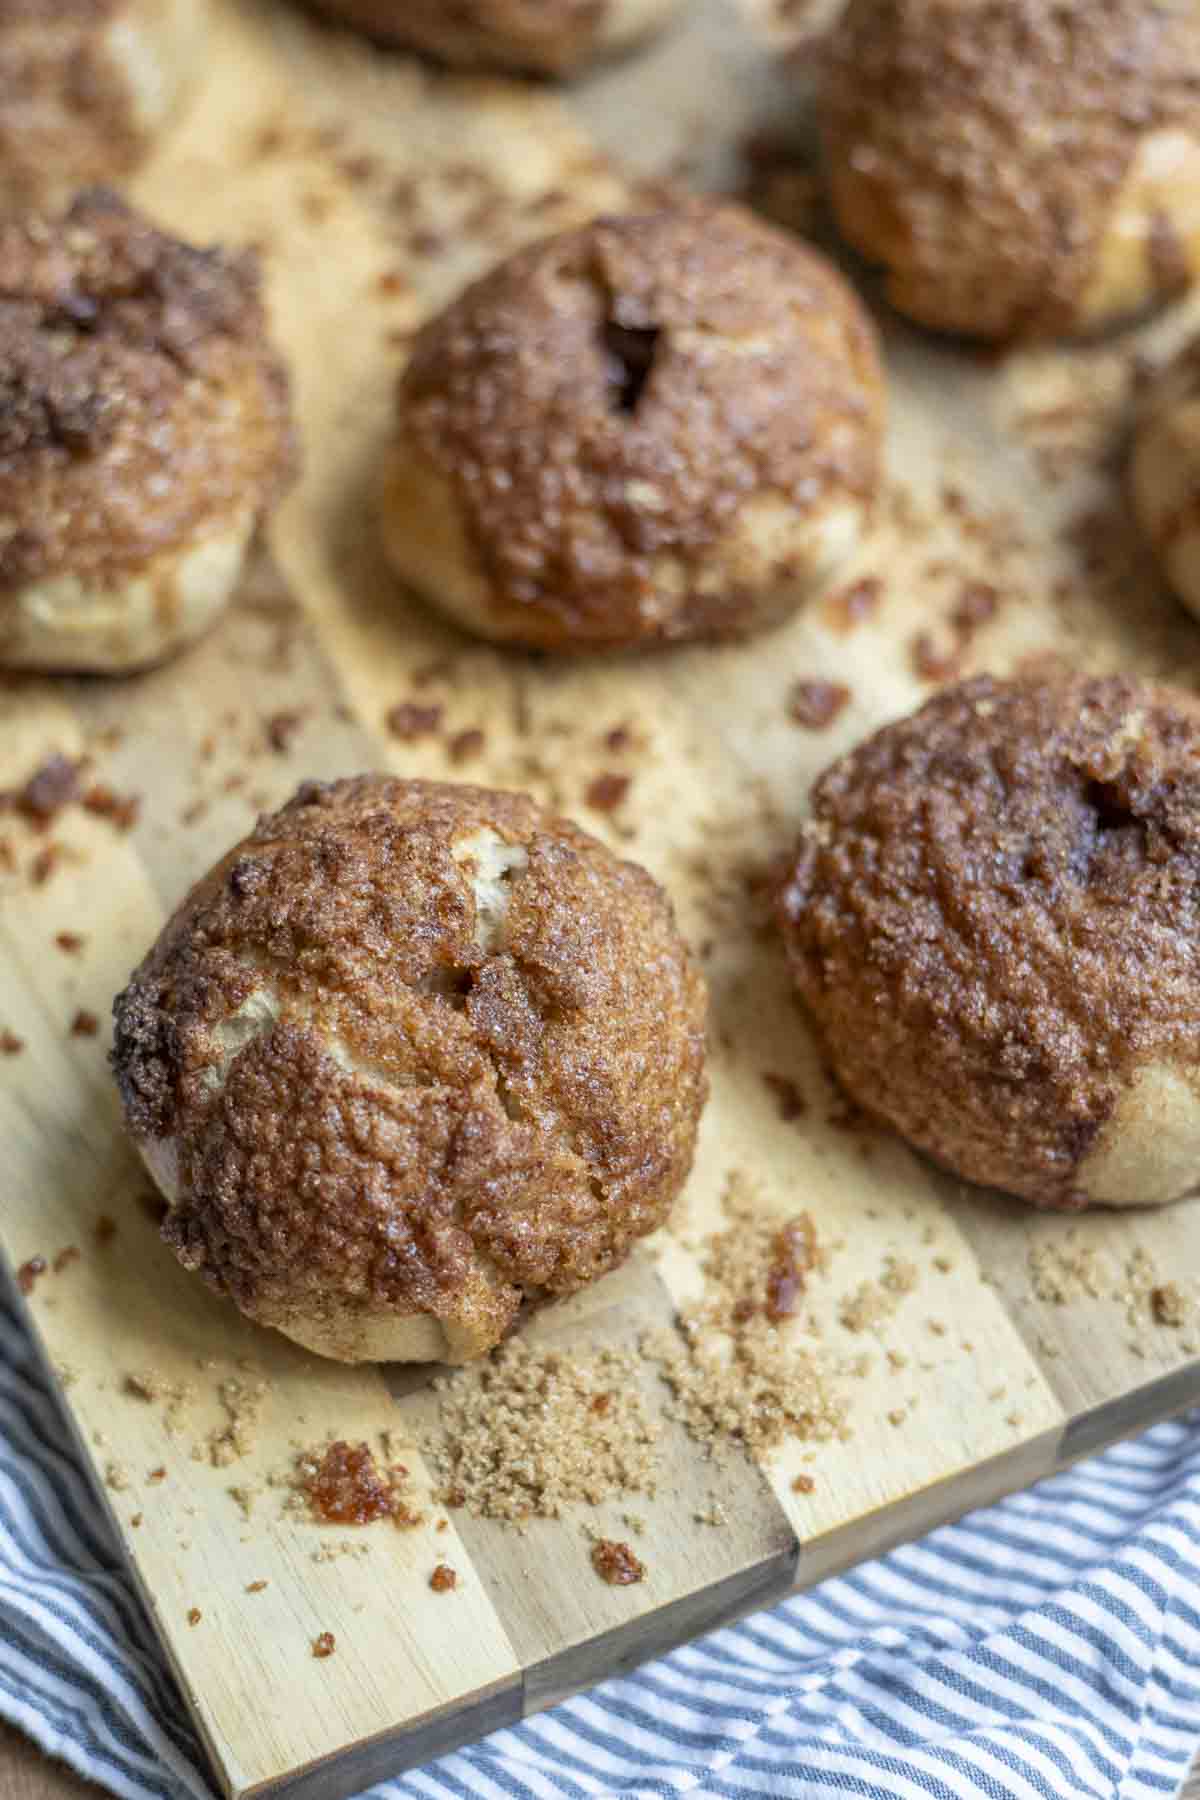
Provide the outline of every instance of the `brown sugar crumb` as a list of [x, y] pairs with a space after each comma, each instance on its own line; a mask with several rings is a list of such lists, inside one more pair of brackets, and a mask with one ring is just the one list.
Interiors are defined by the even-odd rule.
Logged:
[[81, 1259], [81, 1251], [77, 1245], [67, 1245], [57, 1253], [53, 1261], [53, 1269], [55, 1273], [62, 1273], [68, 1266]]
[[897, 1296], [903, 1296], [914, 1292], [919, 1285], [920, 1275], [919, 1268], [914, 1262], [888, 1254], [885, 1260], [881, 1283], [888, 1292]]
[[[811, 1217], [804, 1213], [782, 1222], [765, 1212], [753, 1188], [738, 1171], [727, 1180], [721, 1207], [730, 1227], [705, 1239], [701, 1268], [706, 1280], [706, 1299], [715, 1311], [740, 1326], [760, 1312], [771, 1318], [772, 1297], [793, 1301], [803, 1289], [805, 1277], [814, 1270], [823, 1270], [827, 1260], [819, 1245]], [[795, 1290], [785, 1296], [784, 1290], [795, 1282]], [[791, 1315], [779, 1312], [776, 1319]]]
[[63, 858], [62, 847], [56, 843], [51, 843], [38, 851], [29, 864], [29, 877], [33, 886], [43, 886], [48, 882]]
[[200, 1609], [196, 1607], [192, 1607], [188, 1611], [186, 1616], [189, 1627], [196, 1627], [202, 1620], [202, 1613]]
[[[701, 1267], [706, 1282], [702, 1299], [681, 1310], [677, 1329], [648, 1333], [640, 1346], [672, 1391], [674, 1414], [696, 1440], [714, 1450], [732, 1440], [757, 1457], [789, 1437], [817, 1442], [845, 1435], [846, 1408], [826, 1359], [784, 1327], [791, 1313], [769, 1314], [772, 1301], [792, 1306], [799, 1295], [801, 1278], [828, 1263], [805, 1216], [784, 1225], [763, 1215], [762, 1203], [737, 1171], [727, 1182], [722, 1205], [729, 1226], [706, 1241]], [[787, 1277], [772, 1294], [772, 1278]]]
[[286, 754], [291, 746], [292, 740], [304, 723], [304, 713], [297, 710], [276, 712], [265, 719], [263, 728], [267, 743], [273, 752], [280, 755]]
[[96, 1014], [86, 1009], [79, 1009], [73, 1017], [70, 1028], [70, 1036], [75, 1037], [89, 1038], [98, 1035], [100, 1021]]
[[145, 1370], [126, 1374], [122, 1386], [123, 1393], [150, 1404], [159, 1403], [164, 1404], [164, 1426], [172, 1436], [178, 1430], [183, 1413], [195, 1398], [195, 1390], [190, 1383], [183, 1383], [161, 1376], [153, 1370]]
[[640, 1582], [645, 1578], [646, 1568], [627, 1543], [599, 1538], [591, 1547], [591, 1560], [596, 1573], [609, 1585], [632, 1585]]
[[851, 699], [851, 691], [847, 686], [818, 679], [800, 679], [792, 684], [787, 696], [787, 712], [792, 721], [804, 729], [814, 731], [824, 730], [839, 716]]
[[940, 649], [929, 633], [920, 632], [911, 641], [911, 660], [914, 673], [922, 680], [938, 682], [951, 680], [960, 673], [959, 652]]
[[878, 1282], [866, 1280], [841, 1300], [838, 1317], [843, 1328], [856, 1333], [875, 1328], [893, 1315], [901, 1298], [913, 1292], [919, 1283], [918, 1265], [889, 1254], [884, 1261], [883, 1271]]
[[763, 1315], [735, 1324], [724, 1334], [700, 1311], [681, 1314], [678, 1332], [664, 1331], [647, 1334], [641, 1345], [645, 1357], [656, 1363], [674, 1398], [674, 1413], [695, 1440], [714, 1449], [729, 1441], [740, 1443], [750, 1455], [761, 1456], [790, 1436], [805, 1441], [825, 1441], [846, 1435], [846, 1408], [822, 1359], [813, 1351], [783, 1342], [776, 1328]]
[[109, 1246], [117, 1234], [117, 1223], [110, 1215], [102, 1214], [97, 1217], [93, 1227], [93, 1235], [96, 1245], [101, 1248]]
[[120, 795], [105, 784], [99, 783], [90, 787], [83, 795], [82, 802], [84, 809], [93, 815], [107, 819], [119, 832], [127, 832], [133, 829], [140, 817], [142, 801], [139, 795]]
[[815, 1228], [809, 1215], [803, 1214], [781, 1227], [774, 1238], [773, 1259], [767, 1275], [764, 1313], [772, 1323], [794, 1316], [800, 1296], [804, 1293], [806, 1277], [814, 1265], [816, 1254]]
[[0, 1029], [0, 1054], [11, 1057], [20, 1054], [24, 1048], [24, 1040], [7, 1028]]
[[605, 772], [592, 779], [585, 790], [585, 803], [595, 811], [612, 812], [624, 801], [631, 787], [631, 776], [612, 772]]
[[139, 1511], [131, 1515], [129, 1522], [132, 1528], [137, 1529], [142, 1526], [144, 1517], [143, 1513]]
[[447, 747], [450, 760], [457, 765], [476, 759], [482, 753], [486, 741], [484, 732], [477, 728], [468, 728], [454, 734], [450, 739]]
[[980, 628], [994, 617], [999, 608], [1000, 598], [998, 591], [990, 584], [982, 582], [967, 582], [962, 588], [950, 616], [951, 623], [962, 641], [968, 641]]
[[334, 1654], [336, 1647], [336, 1640], [334, 1634], [328, 1631], [323, 1631], [313, 1640], [311, 1652], [312, 1656], [317, 1659], [324, 1659]]
[[424, 705], [413, 702], [402, 702], [391, 707], [384, 717], [385, 727], [392, 736], [403, 742], [411, 742], [436, 733], [440, 729], [444, 714], [444, 707], [438, 703]]
[[1152, 1295], [1155, 1288], [1160, 1285], [1159, 1273], [1153, 1259], [1144, 1247], [1138, 1246], [1127, 1257], [1122, 1274], [1122, 1279], [1114, 1285], [1110, 1297], [1125, 1308], [1126, 1323], [1137, 1328], [1145, 1319], [1154, 1317]]
[[839, 1321], [845, 1329], [856, 1333], [868, 1329], [891, 1316], [895, 1306], [890, 1298], [876, 1282], [864, 1281], [854, 1290], [843, 1298], [838, 1312]]
[[429, 1578], [429, 1586], [434, 1592], [443, 1593], [451, 1591], [457, 1587], [458, 1579], [456, 1571], [450, 1566], [444, 1563], [439, 1563], [434, 1569]]
[[1094, 1248], [1069, 1234], [1062, 1241], [1035, 1244], [1030, 1248], [1027, 1258], [1035, 1295], [1039, 1300], [1063, 1305], [1083, 1297], [1100, 1298], [1103, 1292], [1103, 1273]]
[[58, 948], [66, 954], [79, 954], [85, 946], [86, 938], [81, 934], [70, 931], [61, 931], [55, 934], [54, 942]]
[[305, 1452], [297, 1461], [297, 1477], [312, 1512], [324, 1522], [345, 1525], [364, 1525], [381, 1518], [393, 1517], [403, 1503], [399, 1500], [397, 1480], [391, 1472], [382, 1473], [365, 1441], [352, 1445], [343, 1439], [330, 1444], [319, 1457]]
[[258, 1579], [246, 1584], [244, 1591], [248, 1594], [256, 1594], [261, 1592], [266, 1589], [269, 1583], [266, 1579]]
[[370, 1546], [363, 1542], [352, 1542], [344, 1540], [334, 1544], [323, 1544], [310, 1554], [310, 1560], [317, 1565], [325, 1565], [347, 1558], [362, 1558], [369, 1554]]
[[18, 1269], [16, 1275], [17, 1286], [21, 1294], [27, 1296], [32, 1293], [38, 1280], [46, 1271], [48, 1266], [46, 1258], [41, 1255], [35, 1255], [23, 1263]]
[[255, 1445], [256, 1431], [263, 1402], [269, 1387], [265, 1381], [247, 1382], [237, 1377], [229, 1377], [219, 1384], [218, 1397], [226, 1415], [226, 1422], [210, 1431], [203, 1442], [193, 1447], [192, 1454], [194, 1460], [207, 1460], [214, 1468], [227, 1467], [251, 1453]]
[[776, 1099], [780, 1118], [787, 1124], [803, 1117], [807, 1111], [807, 1102], [793, 1080], [777, 1073], [764, 1071], [761, 1078]]
[[167, 1473], [165, 1467], [160, 1465], [149, 1472], [147, 1476], [148, 1483], [156, 1484], [160, 1483], [166, 1479]]
[[38, 829], [44, 829], [77, 797], [81, 763], [56, 753], [31, 774], [20, 788], [10, 797], [13, 808]]
[[878, 577], [865, 577], [830, 597], [825, 606], [825, 616], [829, 627], [840, 635], [849, 635], [854, 629], [877, 611], [882, 597], [883, 583]]
[[473, 1514], [519, 1522], [535, 1516], [556, 1517], [570, 1503], [596, 1504], [616, 1493], [654, 1493], [657, 1426], [650, 1418], [640, 1391], [638, 1361], [630, 1354], [609, 1349], [566, 1356], [515, 1341], [504, 1344], [484, 1362], [437, 1382], [440, 1432], [426, 1444], [446, 1507], [466, 1506]]
[[241, 1512], [243, 1519], [249, 1521], [252, 1516], [255, 1503], [259, 1495], [259, 1489], [253, 1486], [234, 1484], [229, 1487], [227, 1491]]
[[795, 1476], [791, 1483], [792, 1491], [801, 1494], [811, 1494], [815, 1489], [815, 1482], [813, 1477], [803, 1472]]
[[1155, 1287], [1150, 1292], [1150, 1304], [1152, 1315], [1157, 1323], [1173, 1327], [1180, 1327], [1186, 1322], [1190, 1309], [1189, 1302], [1177, 1284], [1172, 1281]]

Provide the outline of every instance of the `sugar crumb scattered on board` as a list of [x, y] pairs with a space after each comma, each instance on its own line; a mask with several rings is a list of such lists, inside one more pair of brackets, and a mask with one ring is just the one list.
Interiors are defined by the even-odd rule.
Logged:
[[488, 1360], [438, 1380], [439, 1426], [426, 1443], [444, 1505], [465, 1507], [474, 1514], [518, 1522], [534, 1517], [558, 1517], [570, 1503], [596, 1504], [615, 1493], [654, 1493], [655, 1447], [660, 1433], [641, 1392], [638, 1360], [627, 1352], [610, 1349], [564, 1353], [540, 1349], [519, 1339], [502, 1346]]
[[591, 1561], [596, 1572], [607, 1584], [622, 1586], [640, 1583], [646, 1576], [646, 1566], [635, 1554], [627, 1543], [601, 1538], [592, 1544]]
[[753, 1186], [736, 1170], [727, 1183], [722, 1204], [728, 1227], [705, 1240], [700, 1265], [706, 1283], [701, 1299], [681, 1309], [677, 1327], [649, 1331], [641, 1340], [642, 1353], [657, 1366], [673, 1395], [672, 1411], [694, 1438], [714, 1454], [733, 1442], [758, 1457], [789, 1437], [816, 1442], [846, 1436], [846, 1408], [835, 1369], [819, 1348], [799, 1335], [791, 1324], [809, 1274], [824, 1269], [826, 1257], [806, 1216], [786, 1222], [765, 1212]]

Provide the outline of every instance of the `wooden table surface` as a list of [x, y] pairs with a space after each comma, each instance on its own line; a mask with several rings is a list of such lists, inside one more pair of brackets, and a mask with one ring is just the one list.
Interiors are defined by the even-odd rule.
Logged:
[[[61, 1764], [47, 1758], [19, 1733], [0, 1722], [0, 1800], [95, 1800], [101, 1790], [79, 1778]], [[1200, 1800], [1200, 1754], [1190, 1776], [1178, 1800]]]

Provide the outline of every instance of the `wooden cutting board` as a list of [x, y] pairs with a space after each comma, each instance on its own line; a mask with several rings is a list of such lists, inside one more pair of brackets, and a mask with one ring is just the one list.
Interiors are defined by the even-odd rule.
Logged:
[[[136, 185], [140, 200], [192, 238], [256, 242], [263, 252], [278, 335], [292, 361], [307, 464], [230, 616], [202, 646], [170, 668], [124, 682], [19, 680], [0, 691], [0, 785], [16, 785], [50, 753], [93, 753], [96, 778], [143, 799], [132, 830], [74, 807], [41, 836], [12, 816], [0, 821], [14, 867], [0, 877], [1, 1027], [24, 1045], [0, 1061], [2, 1239], [14, 1271], [40, 1255], [50, 1263], [24, 1304], [221, 1783], [231, 1794], [346, 1795], [1020, 1485], [1200, 1398], [1192, 1328], [1156, 1321], [1152, 1290], [1174, 1280], [1191, 1309], [1200, 1265], [1200, 1212], [1193, 1204], [1146, 1216], [1046, 1217], [940, 1177], [886, 1135], [846, 1127], [790, 995], [778, 945], [757, 923], [746, 880], [792, 837], [814, 772], [873, 725], [915, 704], [955, 667], [1004, 669], [1051, 650], [1089, 668], [1131, 666], [1197, 684], [1200, 632], [1158, 588], [1122, 506], [1119, 460], [1139, 354], [1161, 354], [1194, 322], [1180, 310], [1133, 342], [987, 358], [928, 340], [882, 315], [893, 392], [889, 491], [876, 534], [833, 592], [785, 630], [744, 647], [570, 665], [468, 644], [398, 591], [376, 551], [371, 497], [395, 379], [413, 325], [510, 245], [629, 199], [648, 173], [733, 185], [752, 169], [776, 208], [807, 206], [803, 54], [786, 71], [752, 7], [698, 0], [683, 30], [569, 94], [443, 77], [315, 26], [286, 5], [218, 0], [200, 89], [185, 122]], [[785, 1446], [760, 1469], [736, 1451], [719, 1461], [664, 1417], [656, 1498], [639, 1502], [644, 1582], [609, 1588], [592, 1573], [584, 1524], [625, 1538], [620, 1502], [516, 1529], [432, 1506], [417, 1530], [331, 1531], [284, 1509], [270, 1483], [300, 1444], [394, 1432], [419, 1493], [432, 1479], [417, 1443], [437, 1413], [427, 1374], [325, 1364], [245, 1322], [178, 1267], [149, 1220], [105, 1064], [109, 1002], [189, 882], [300, 779], [370, 767], [528, 787], [646, 863], [670, 889], [711, 981], [713, 1092], [679, 1226], [591, 1292], [536, 1321], [535, 1342], [629, 1347], [702, 1290], [701, 1258], [731, 1176], [752, 1186], [765, 1218], [810, 1211], [831, 1259], [809, 1296], [823, 1343], [847, 1362], [845, 1440]], [[230, 1467], [191, 1455], [198, 1438], [227, 1422], [220, 1386], [263, 1383], [253, 1441]], [[869, 1330], [845, 1326], [846, 1301], [891, 1255], [916, 1265], [917, 1285]], [[844, 683], [852, 698], [828, 731], [803, 730], [789, 715], [788, 691], [802, 677]], [[441, 732], [404, 744], [383, 728], [388, 708], [412, 698], [444, 708]], [[161, 1389], [195, 1388], [185, 1423], [127, 1387], [149, 1373]], [[588, 806], [587, 788], [603, 772], [632, 778], [615, 812]], [[781, 132], [793, 149], [745, 156], [748, 131]], [[661, 1414], [666, 1391], [649, 1365], [641, 1377], [647, 1406]], [[450, 1595], [427, 1585], [439, 1561], [460, 1576]], [[328, 1630], [337, 1653], [316, 1660], [311, 1642]], [[231, 1488], [263, 1490], [248, 1515]], [[1050, 1298], [1056, 1269], [1076, 1297]]]

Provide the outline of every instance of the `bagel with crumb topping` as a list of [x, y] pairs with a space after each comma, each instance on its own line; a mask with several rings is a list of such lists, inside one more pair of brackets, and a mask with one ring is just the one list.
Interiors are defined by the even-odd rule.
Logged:
[[202, 59], [206, 0], [0, 0], [0, 204], [16, 208], [63, 203], [76, 188], [120, 179], [138, 165], [176, 113]]
[[227, 604], [255, 530], [289, 481], [296, 459], [285, 370], [270, 342], [253, 260], [195, 247], [168, 236], [108, 191], [83, 194], [63, 215], [27, 214], [0, 224], [0, 667], [120, 673], [158, 662], [202, 634]]
[[1193, 695], [1127, 677], [982, 678], [945, 689], [913, 715], [884, 728], [827, 769], [813, 790], [811, 814], [780, 898], [780, 920], [795, 979], [835, 1072], [856, 1104], [956, 1174], [1051, 1208], [1154, 1206], [1200, 1191], [1200, 703]]
[[383, 543], [394, 569], [409, 586], [471, 632], [496, 641], [565, 652], [647, 648], [686, 641], [743, 636], [789, 618], [854, 548], [868, 520], [880, 473], [885, 387], [873, 329], [854, 293], [821, 255], [737, 206], [700, 202], [650, 214], [602, 218], [524, 249], [468, 289], [421, 332], [399, 386], [397, 435], [385, 466], [380, 499]]
[[1200, 10], [1189, 0], [866, 0], [851, 0], [831, 37], [820, 97], [821, 128], [832, 206], [845, 238], [884, 272], [887, 296], [899, 311], [932, 329], [994, 340], [1089, 333], [1133, 316], [1189, 286], [1200, 267]]
[[521, 794], [370, 776], [304, 788], [235, 847], [184, 901], [115, 1005], [114, 1064], [129, 1127], [169, 1204], [163, 1232], [182, 1260], [250, 1316], [322, 1355], [348, 1361], [463, 1361], [486, 1353], [511, 1329], [524, 1306], [575, 1291], [621, 1263], [636, 1240], [661, 1224], [688, 1174], [704, 1093], [704, 986], [677, 931], [668, 901], [648, 874]]

